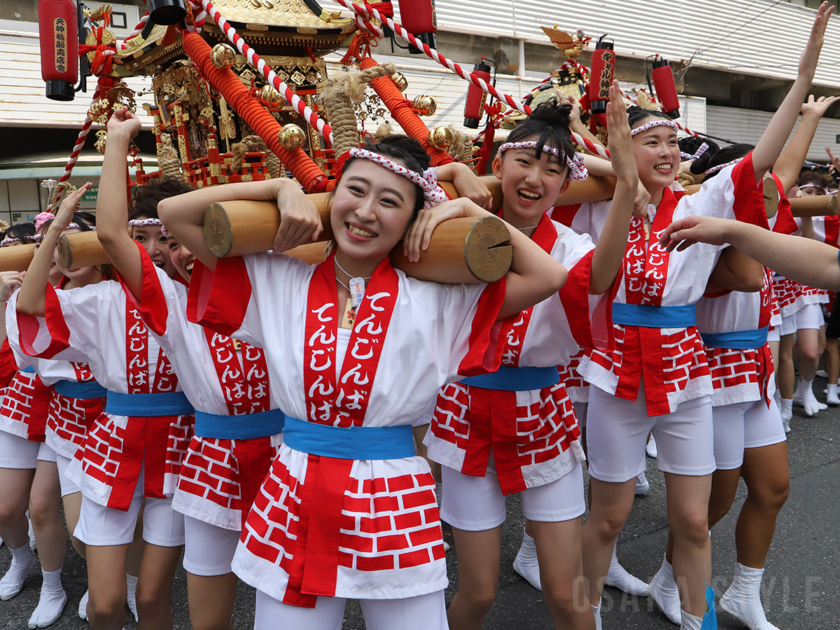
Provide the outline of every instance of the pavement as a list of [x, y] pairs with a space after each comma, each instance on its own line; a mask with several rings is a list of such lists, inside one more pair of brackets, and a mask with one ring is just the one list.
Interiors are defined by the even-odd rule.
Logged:
[[[800, 408], [795, 408], [788, 444], [791, 479], [791, 494], [779, 517], [775, 539], [767, 561], [762, 593], [769, 620], [781, 630], [837, 630], [840, 626], [840, 517], [840, 408], [830, 408], [814, 418], [806, 418]], [[541, 594], [513, 572], [512, 563], [521, 542], [524, 521], [518, 496], [508, 500], [508, 518], [503, 528], [503, 549], [497, 600], [483, 627], [488, 630], [553, 628], [550, 614]], [[667, 539], [664, 478], [656, 469], [655, 460], [648, 459], [649, 494], [638, 498], [617, 546], [620, 562], [633, 574], [648, 582], [660, 566]], [[672, 630], [676, 629], [648, 598], [631, 597], [607, 587], [603, 607], [604, 630]], [[735, 559], [734, 526], [746, 493], [743, 481], [731, 513], [713, 529], [713, 587], [721, 596], [730, 583]], [[78, 618], [76, 610], [86, 587], [86, 566], [68, 544], [63, 580], [69, 599], [64, 615], [51, 628], [58, 630], [89, 629], [89, 625]], [[20, 595], [0, 604], [0, 630], [27, 628], [28, 617], [36, 606], [41, 580], [38, 568], [31, 572]], [[171, 594], [175, 629], [190, 629], [185, 573], [180, 567]], [[252, 629], [254, 618], [254, 589], [239, 585], [233, 624], [237, 630]], [[365, 624], [357, 601], [347, 605], [344, 629], [361, 630]], [[457, 588], [457, 559], [453, 549], [446, 555], [451, 583], [446, 592], [448, 602]], [[733, 630], [744, 627], [727, 613], [719, 611], [718, 620], [720, 630]], [[5, 546], [0, 551], [0, 575], [6, 571], [12, 558]], [[814, 382], [818, 398], [823, 400], [824, 378]], [[444, 525], [444, 538], [452, 544], [451, 529]], [[137, 625], [132, 621], [126, 626], [132, 630]]]

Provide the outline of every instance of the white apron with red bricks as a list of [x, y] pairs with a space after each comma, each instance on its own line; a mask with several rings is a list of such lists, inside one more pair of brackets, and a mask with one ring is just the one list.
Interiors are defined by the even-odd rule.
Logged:
[[[367, 599], [406, 598], [442, 590], [448, 582], [434, 483], [426, 460], [416, 457], [352, 462], [343, 494], [340, 523], [335, 575], [316, 576], [333, 585], [331, 596]], [[396, 270], [398, 290], [375, 374], [354, 374], [363, 382], [373, 378], [362, 426], [379, 427], [419, 424], [441, 386], [458, 379], [459, 370], [480, 365], [485, 354], [495, 356], [494, 348], [488, 349], [492, 327], [504, 296], [504, 281], [491, 285], [442, 285], [413, 280]], [[304, 382], [305, 332], [309, 283], [316, 269], [284, 255], [265, 254], [220, 260], [213, 275], [196, 263], [190, 289], [191, 319], [252, 344], [266, 348], [273, 395], [287, 416], [306, 419], [322, 409], [307, 409]], [[245, 581], [282, 602], [301, 585], [290, 584], [290, 570], [300, 581], [301, 551], [296, 549], [301, 501], [312, 492], [307, 472], [313, 461], [345, 462], [309, 456], [284, 445], [256, 499], [233, 563], [234, 571]], [[360, 360], [366, 348], [347, 348], [351, 331], [338, 330], [338, 321], [326, 320], [322, 332], [327, 340], [336, 335], [336, 374], [340, 374], [346, 351]]]
[[[46, 444], [59, 455], [68, 459], [73, 459], [78, 449], [82, 447], [89, 428], [103, 410], [104, 399], [94, 399], [90, 401], [66, 397], [53, 390], [47, 416], [46, 435]], [[89, 382], [95, 380], [86, 363], [74, 363], [63, 360], [43, 359], [26, 355], [20, 347], [15, 307], [18, 295], [16, 291], [7, 304], [7, 336], [16, 361], [23, 367], [32, 366], [45, 385], [51, 386], [60, 380], [79, 382]]]
[[[138, 312], [127, 309], [127, 299], [117, 281], [107, 281], [69, 291], [56, 291], [47, 287], [46, 318], [36, 318], [18, 313], [21, 349], [31, 356], [87, 363], [96, 380], [109, 391], [126, 394], [144, 388], [153, 392], [181, 391], [177, 379], [165, 359], [158, 370], [159, 345], [148, 332]], [[192, 415], [151, 418], [121, 416], [103, 413], [90, 428], [83, 448], [78, 451], [66, 473], [90, 500], [114, 509], [127, 510], [142, 467], [146, 463], [144, 495], [151, 498], [164, 498], [173, 494], [192, 433]], [[131, 367], [127, 361], [131, 349]]]
[[[579, 439], [581, 433], [563, 380], [554, 386], [526, 391], [500, 391], [477, 388], [461, 383], [448, 384], [438, 395], [434, 418], [425, 439], [430, 459], [468, 475], [481, 476], [486, 475], [491, 449], [502, 492], [506, 495], [550, 483], [564, 476], [585, 458]], [[589, 296], [593, 244], [589, 236], [578, 234], [544, 215], [532, 238], [569, 271], [569, 278], [561, 291], [518, 317], [510, 319], [502, 330], [506, 343], [500, 347], [502, 367], [548, 367], [568, 364], [583, 346], [606, 348], [610, 342], [610, 295]]]
[[[217, 415], [231, 415], [231, 422], [235, 423], [236, 415], [276, 409], [268, 384], [269, 380], [262, 349], [246, 345], [238, 353], [229, 338], [189, 322], [187, 318], [187, 285], [171, 278], [153, 264], [145, 250], [138, 246], [143, 264], [142, 304], [137, 302], [136, 296], [128, 295], [155, 338], [171, 361], [181, 387], [195, 409]], [[193, 435], [183, 464], [172, 504], [174, 510], [223, 529], [240, 530], [254, 497], [282, 443], [282, 433], [250, 440], [212, 439]], [[243, 353], [247, 354], [247, 374], [242, 364]]]
[[0, 430], [30, 441], [39, 442], [45, 442], [46, 424], [49, 406], [52, 395], [52, 388], [44, 385], [35, 372], [17, 371], [6, 389], [0, 407]]
[[[705, 182], [699, 192], [689, 196], [676, 183], [664, 191], [662, 201], [653, 222], [649, 241], [645, 243], [642, 219], [634, 217], [631, 222], [623, 278], [614, 302], [659, 306], [681, 306], [695, 304], [704, 294], [707, 281], [724, 247], [701, 244], [694, 245], [681, 252], [666, 253], [658, 244], [658, 238], [671, 221], [691, 215], [702, 215], [741, 220], [766, 226], [763, 200], [756, 182], [750, 154], [735, 166], [726, 168], [715, 177]], [[610, 353], [595, 351], [581, 360], [579, 371], [589, 383], [623, 399], [636, 400], [643, 377], [648, 414], [653, 416], [673, 413], [681, 402], [712, 394], [713, 390], [704, 347], [696, 328], [649, 328], [615, 325], [615, 350]], [[554, 208], [553, 218], [590, 234], [596, 243], [607, 219], [610, 201]]]

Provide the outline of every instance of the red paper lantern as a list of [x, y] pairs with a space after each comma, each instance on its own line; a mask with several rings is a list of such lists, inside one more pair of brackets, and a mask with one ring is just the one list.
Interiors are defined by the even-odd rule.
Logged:
[[[479, 125], [484, 112], [484, 108], [486, 101], [487, 93], [475, 84], [470, 82], [468, 90], [464, 113], [464, 126], [475, 130]], [[491, 67], [485, 63], [485, 59], [482, 56], [482, 60], [474, 66], [473, 74], [482, 79], [489, 85], [491, 77], [490, 73]]]
[[[437, 30], [436, 23], [436, 14], [434, 0], [399, 0], [400, 16], [400, 21], [403, 27], [413, 35], [421, 42], [432, 48], [436, 48], [435, 34]], [[413, 54], [419, 54], [423, 51], [411, 45], [408, 51]]]
[[592, 114], [605, 113], [609, 97], [609, 89], [614, 78], [615, 64], [614, 41], [603, 41], [607, 36], [603, 35], [597, 42], [593, 51], [588, 94]]
[[42, 78], [46, 83], [46, 96], [52, 100], [69, 101], [74, 100], [74, 86], [78, 79], [79, 68], [77, 6], [73, 0], [41, 0], [38, 7]]
[[662, 105], [665, 112], [670, 118], [677, 118], [681, 115], [679, 111], [680, 105], [674, 79], [673, 72], [667, 60], [657, 55], [653, 62], [653, 69], [652, 73], [656, 96], [659, 101]]

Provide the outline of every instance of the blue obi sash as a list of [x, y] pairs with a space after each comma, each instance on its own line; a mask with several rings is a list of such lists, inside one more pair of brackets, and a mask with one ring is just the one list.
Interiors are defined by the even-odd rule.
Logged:
[[728, 332], [716, 333], [701, 333], [702, 340], [706, 346], [719, 348], [736, 349], [758, 349], [764, 346], [767, 342], [769, 326], [760, 329]]
[[59, 380], [54, 384], [54, 388], [57, 393], [68, 398], [77, 399], [93, 399], [106, 397], [109, 392], [96, 381], [82, 382], [78, 382], [66, 380]]
[[555, 385], [561, 381], [557, 366], [547, 367], [506, 367], [502, 366], [495, 372], [466, 378], [459, 382], [469, 386], [492, 390], [511, 391], [524, 391], [541, 389]]
[[613, 323], [625, 326], [633, 326], [651, 328], [686, 328], [696, 326], [696, 314], [695, 305], [667, 306], [638, 305], [613, 303], [612, 317]]
[[188, 415], [194, 413], [194, 409], [183, 392], [176, 392], [141, 394], [127, 394], [107, 391], [106, 412], [113, 415], [149, 417]]
[[196, 410], [194, 430], [195, 435], [202, 438], [215, 439], [245, 440], [269, 437], [284, 431], [285, 414], [278, 409], [263, 412], [240, 415], [219, 415]]
[[358, 427], [344, 428], [307, 422], [286, 415], [284, 431], [284, 443], [294, 450], [310, 454], [339, 459], [356, 460], [382, 460], [415, 457], [415, 448], [411, 425], [405, 425], [382, 427]]
[[24, 368], [19, 371], [31, 373], [35, 373], [36, 371], [33, 366], [28, 366]]

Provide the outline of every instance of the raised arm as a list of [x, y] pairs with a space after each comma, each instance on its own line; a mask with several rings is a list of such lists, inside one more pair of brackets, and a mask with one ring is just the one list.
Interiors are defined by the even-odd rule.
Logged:
[[724, 249], [708, 281], [707, 290], [715, 292], [721, 289], [742, 292], [756, 292], [761, 290], [764, 284], [764, 268], [761, 263], [747, 256], [735, 247], [730, 246]]
[[798, 75], [791, 89], [762, 135], [753, 152], [753, 162], [757, 183], [763, 176], [776, 162], [793, 128], [803, 102], [813, 80], [829, 19], [835, 7], [829, 7], [827, 2], [823, 2], [817, 12], [810, 36], [800, 59]]
[[840, 291], [840, 263], [837, 249], [829, 245], [808, 239], [779, 234], [754, 225], [730, 220], [702, 216], [689, 216], [672, 223], [661, 236], [660, 243], [669, 250], [677, 249], [682, 250], [694, 243], [699, 242], [721, 245], [728, 243], [735, 246], [744, 254], [786, 277], [806, 285], [827, 290]]
[[838, 100], [838, 97], [821, 97], [815, 100], [813, 95], [809, 95], [807, 102], [801, 105], [802, 118], [792, 138], [780, 155], [774, 166], [773, 171], [782, 183], [785, 191], [790, 190], [796, 183], [805, 160], [819, 123], [822, 117], [833, 103]]
[[281, 178], [257, 182], [228, 184], [223, 186], [197, 190], [177, 197], [163, 200], [158, 205], [158, 213], [166, 228], [209, 269], [214, 270], [217, 259], [208, 248], [204, 239], [203, 226], [205, 212], [210, 205], [217, 202], [240, 200], [276, 200], [281, 211], [281, 224], [273, 246], [275, 251], [285, 251], [303, 243], [317, 240], [322, 228], [320, 216], [314, 205], [301, 191], [300, 186], [290, 179]]
[[594, 294], [602, 294], [612, 286], [619, 271], [624, 257], [630, 221], [634, 208], [634, 197], [639, 181], [632, 140], [626, 112], [618, 88], [617, 81], [610, 89], [610, 101], [607, 106], [607, 118], [611, 159], [616, 178], [616, 187], [607, 219], [593, 254], [589, 293]]
[[131, 141], [140, 130], [140, 120], [125, 108], [114, 113], [107, 125], [108, 140], [104, 157], [96, 208], [97, 222], [97, 237], [114, 266], [127, 286], [136, 297], [140, 298], [142, 291], [142, 257], [126, 228], [128, 217], [128, 205], [126, 191], [126, 159]]
[[39, 317], [43, 317], [45, 313], [45, 304], [46, 290], [49, 283], [49, 275], [56, 245], [62, 232], [71, 221], [76, 206], [80, 199], [92, 187], [90, 182], [65, 196], [57, 213], [35, 254], [25, 275], [17, 301], [17, 311], [26, 314]]

